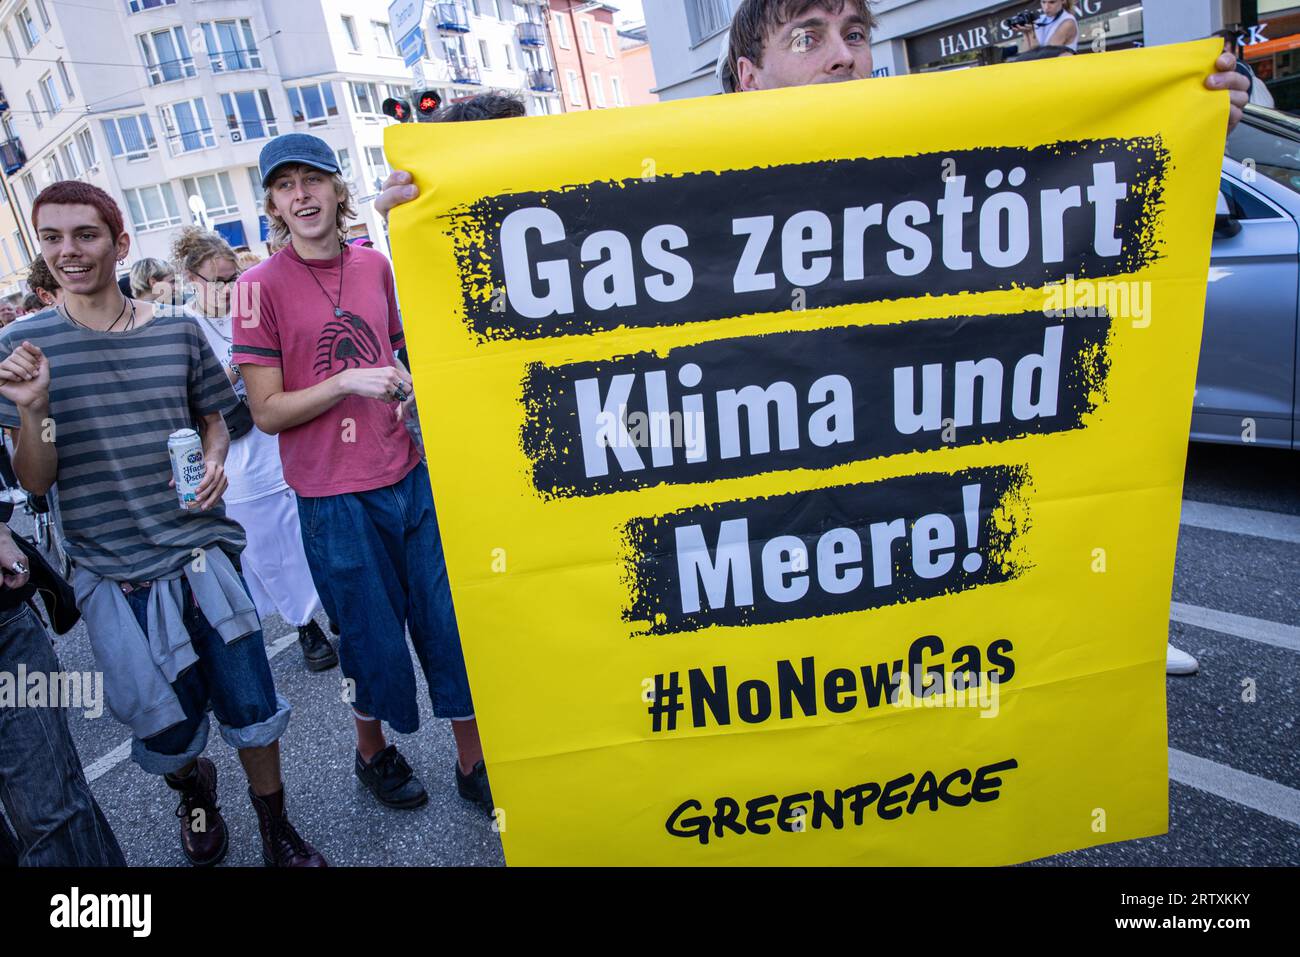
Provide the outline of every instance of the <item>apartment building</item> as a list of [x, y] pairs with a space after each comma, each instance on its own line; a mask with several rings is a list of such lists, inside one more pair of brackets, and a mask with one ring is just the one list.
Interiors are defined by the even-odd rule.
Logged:
[[[388, 247], [384, 224], [372, 205], [388, 169], [383, 150], [384, 98], [409, 98], [416, 79], [443, 86], [448, 100], [493, 86], [528, 91], [530, 59], [523, 50], [515, 18], [537, 4], [501, 0], [488, 17], [487, 3], [426, 4], [434, 21], [438, 13], [460, 14], [454, 50], [467, 52], [459, 65], [476, 67], [458, 74], [447, 43], [432, 43], [414, 72], [399, 51], [383, 0], [76, 0], [0, 0], [0, 85], [9, 96], [0, 115], [0, 159], [23, 220], [40, 189], [59, 178], [79, 178], [103, 187], [121, 202], [132, 239], [133, 256], [167, 257], [176, 230], [194, 221], [221, 232], [232, 244], [267, 253], [257, 158], [267, 139], [286, 132], [309, 132], [329, 142], [356, 197], [359, 216], [352, 235], [369, 235], [381, 249]], [[534, 98], [533, 111], [550, 112]]]
[[[618, 107], [632, 104], [622, 53], [622, 45], [614, 20], [619, 8], [613, 4], [575, 0], [550, 0], [550, 37], [565, 110], [572, 111]], [[649, 89], [637, 94], [637, 102], [644, 102]], [[644, 70], [634, 74], [641, 79]]]

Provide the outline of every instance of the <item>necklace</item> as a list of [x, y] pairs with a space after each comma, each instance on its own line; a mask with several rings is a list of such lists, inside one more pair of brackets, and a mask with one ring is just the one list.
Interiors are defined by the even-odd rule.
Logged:
[[309, 264], [303, 263], [314, 281], [333, 308], [334, 318], [342, 318], [344, 313], [341, 307], [343, 284], [345, 250], [341, 248], [339, 266], [339, 287], [337, 301], [331, 299], [320, 280], [315, 275], [314, 270]]
[[[209, 325], [218, 336], [228, 343], [233, 343], [233, 328], [228, 335], [222, 328], [217, 320], [204, 314], [200, 313], [201, 318]], [[227, 319], [230, 317], [218, 317], [221, 319]]]
[[60, 308], [67, 319], [81, 327], [93, 331], [111, 332], [122, 319], [126, 312], [128, 302], [131, 307], [131, 317], [123, 331], [128, 331], [134, 327], [135, 319], [135, 308], [134, 301], [123, 295], [122, 300], [122, 307], [118, 315], [113, 322], [105, 330], [98, 330], [76, 319], [70, 312], [66, 303], [62, 304]]

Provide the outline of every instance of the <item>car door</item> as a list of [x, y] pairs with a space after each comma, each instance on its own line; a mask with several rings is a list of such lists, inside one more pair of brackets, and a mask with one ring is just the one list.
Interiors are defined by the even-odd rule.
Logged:
[[1300, 283], [1300, 230], [1292, 217], [1242, 180], [1255, 171], [1225, 158], [1222, 187], [1241, 229], [1233, 236], [1216, 233], [1212, 243], [1201, 351], [1192, 421], [1192, 439], [1225, 442], [1248, 442], [1290, 448], [1294, 439], [1297, 294]]

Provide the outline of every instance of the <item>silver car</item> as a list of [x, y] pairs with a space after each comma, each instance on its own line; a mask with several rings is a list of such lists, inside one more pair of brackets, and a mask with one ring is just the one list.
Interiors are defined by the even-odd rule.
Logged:
[[1192, 440], [1249, 444], [1300, 449], [1300, 407], [1297, 403], [1296, 376], [1300, 355], [1297, 327], [1300, 279], [1300, 120], [1275, 110], [1247, 106], [1243, 120], [1229, 137], [1222, 166], [1221, 191], [1211, 250], [1204, 327], [1192, 421]]

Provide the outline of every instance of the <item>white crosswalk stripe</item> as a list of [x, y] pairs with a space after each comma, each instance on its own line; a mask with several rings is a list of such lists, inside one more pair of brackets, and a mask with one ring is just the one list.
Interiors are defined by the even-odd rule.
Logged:
[[1208, 759], [1169, 748], [1169, 779], [1244, 806], [1300, 827], [1300, 791]]
[[1174, 601], [1171, 605], [1171, 621], [1206, 629], [1294, 651], [1300, 651], [1300, 627]]
[[1266, 538], [1291, 543], [1300, 543], [1300, 517], [1281, 513], [1184, 500], [1182, 504], [1181, 525]]

